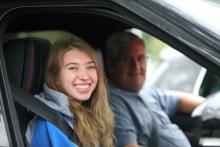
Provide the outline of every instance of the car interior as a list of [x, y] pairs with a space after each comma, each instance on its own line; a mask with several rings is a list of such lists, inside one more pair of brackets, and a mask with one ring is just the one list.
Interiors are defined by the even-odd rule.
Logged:
[[[29, 38], [24, 38], [14, 39], [7, 42], [4, 46], [4, 51], [9, 79], [12, 85], [18, 88], [21, 88], [24, 92], [29, 93], [33, 95], [39, 93], [42, 87], [43, 81], [43, 67], [45, 59], [51, 45], [49, 41], [43, 38], [31, 37], [27, 37]], [[18, 117], [20, 125], [21, 133], [25, 134], [28, 123], [31, 119], [34, 116], [29, 112], [22, 106], [17, 103], [15, 103], [17, 112], [18, 112]], [[16, 66], [14, 66], [15, 64], [16, 62]]]
[[[12, 16], [8, 16], [10, 21], [5, 24], [5, 29], [3, 38], [4, 44], [3, 46], [8, 76], [11, 86], [23, 89], [23, 91], [32, 95], [37, 94], [41, 91], [43, 80], [43, 70], [44, 62], [50, 47], [56, 40], [68, 34], [69, 35], [73, 34], [82, 38], [93, 46], [99, 53], [101, 58], [104, 47], [107, 37], [112, 33], [137, 27], [133, 25], [130, 21], [115, 15], [114, 13], [111, 14], [107, 13], [99, 14], [101, 13], [88, 8], [88, 11], [84, 12], [79, 9], [67, 9], [70, 11], [65, 11], [58, 9], [53, 10], [49, 9], [47, 12], [45, 8], [41, 11], [35, 9], [38, 11], [31, 10], [18, 12], [18, 15], [13, 14]], [[15, 103], [21, 132], [25, 141], [24, 136], [28, 122], [33, 116], [33, 114], [19, 104]], [[219, 86], [220, 81], [209, 76], [210, 72], [207, 72], [207, 76], [205, 77], [201, 87], [201, 95], [205, 96], [209, 95], [214, 88], [220, 89]], [[180, 118], [176, 119], [176, 123], [180, 125], [181, 128], [187, 132], [192, 129], [195, 125], [194, 121], [190, 119], [189, 116], [184, 116], [184, 121]], [[160, 37], [150, 32], [145, 32], [160, 39]], [[52, 32], [56, 33], [48, 36], [47, 31]], [[189, 122], [186, 124], [182, 123], [184, 122]]]

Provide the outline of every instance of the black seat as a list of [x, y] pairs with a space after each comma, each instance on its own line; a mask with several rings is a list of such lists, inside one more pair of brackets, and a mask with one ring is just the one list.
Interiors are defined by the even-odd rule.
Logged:
[[[49, 49], [51, 45], [49, 41], [46, 39], [33, 37], [30, 37], [26, 38], [9, 40], [3, 47], [4, 48], [4, 52], [9, 79], [11, 83], [14, 87], [20, 88], [27, 93], [34, 94], [36, 94], [40, 92], [42, 87], [43, 81], [43, 68], [46, 56], [47, 56]], [[28, 111], [22, 106], [17, 103], [15, 103], [17, 113], [18, 113], [19, 124], [20, 126], [21, 132], [24, 138], [24, 136], [26, 129], [28, 123], [32, 117]]]
[[8, 42], [4, 45], [4, 50], [6, 62], [9, 78], [12, 84], [17, 87], [21, 88], [27, 92], [34, 94], [38, 93], [41, 89], [42, 85], [43, 75], [42, 73], [44, 61], [47, 54], [51, 45], [49, 41], [43, 38], [29, 37], [30, 38], [15, 39]]

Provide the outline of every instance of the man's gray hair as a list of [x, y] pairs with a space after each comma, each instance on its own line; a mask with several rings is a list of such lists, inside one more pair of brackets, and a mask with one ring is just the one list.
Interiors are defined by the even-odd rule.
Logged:
[[125, 32], [125, 31], [123, 32], [119, 32], [114, 34], [109, 37], [106, 43], [105, 50], [105, 57], [109, 59], [109, 60], [113, 60], [117, 58], [119, 55], [119, 50], [125, 47], [127, 47], [132, 40], [134, 38], [138, 38], [138, 40], [144, 44], [143, 40], [141, 39], [136, 35], [130, 32]]

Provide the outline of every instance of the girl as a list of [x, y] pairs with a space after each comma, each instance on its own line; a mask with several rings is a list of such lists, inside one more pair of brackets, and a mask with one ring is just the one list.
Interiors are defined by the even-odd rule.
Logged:
[[35, 97], [40, 100], [58, 112], [68, 123], [73, 129], [79, 140], [75, 142], [70, 141], [67, 136], [65, 136], [63, 132], [54, 126], [49, 122], [37, 116], [30, 122], [26, 133], [27, 141], [31, 147], [47, 146], [53, 147], [57, 146], [74, 147], [75, 145], [87, 147], [95, 147], [99, 146], [104, 147], [113, 147], [113, 116], [110, 108], [108, 104], [107, 94], [105, 84], [103, 72], [97, 59], [96, 54], [92, 47], [80, 38], [74, 36], [72, 37], [63, 39], [56, 42], [51, 49], [47, 61], [45, 73], [45, 81], [42, 92]]

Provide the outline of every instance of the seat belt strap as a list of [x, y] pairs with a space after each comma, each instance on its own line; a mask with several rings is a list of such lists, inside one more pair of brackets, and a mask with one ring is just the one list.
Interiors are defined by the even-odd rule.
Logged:
[[74, 142], [79, 143], [79, 140], [76, 134], [72, 128], [69, 125], [62, 117], [61, 115], [56, 112], [56, 111], [37, 99], [33, 96], [29, 94], [24, 92], [18, 88], [12, 87], [12, 91], [15, 101], [29, 110], [38, 116], [48, 121], [53, 124], [58, 128], [63, 131], [70, 140]]
[[152, 117], [152, 127], [150, 139], [149, 144], [150, 147], [158, 147], [158, 132], [157, 123], [154, 115], [153, 115], [151, 110], [149, 110], [150, 113]]
[[[154, 115], [153, 114], [153, 113], [149, 108], [146, 103], [142, 98], [141, 96], [137, 95], [141, 100], [143, 103], [146, 109], [147, 109], [151, 116], [152, 120], [151, 124], [152, 122], [152, 125], [151, 134], [149, 139], [148, 142], [149, 147], [158, 147], [158, 132], [157, 123]], [[130, 107], [126, 100], [125, 101], [122, 97], [122, 99], [127, 107]], [[130, 110], [129, 108], [128, 110]]]
[[159, 138], [158, 133], [158, 126], [157, 122], [153, 113], [149, 107], [146, 101], [144, 100], [143, 99], [141, 96], [139, 96], [146, 108], [149, 112], [150, 116], [151, 114], [152, 122], [152, 126], [151, 135], [149, 141], [149, 147], [158, 147], [158, 136]]

